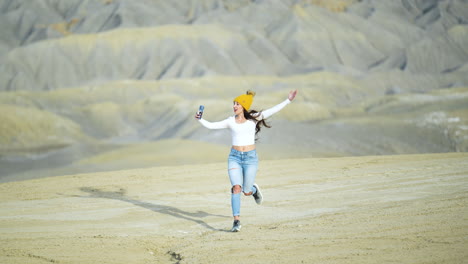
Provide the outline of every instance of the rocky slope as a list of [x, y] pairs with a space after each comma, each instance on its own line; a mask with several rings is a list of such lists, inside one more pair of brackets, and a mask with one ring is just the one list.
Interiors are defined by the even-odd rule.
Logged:
[[[467, 151], [468, 145], [468, 4], [464, 0], [428, 1], [404, 0], [399, 1], [353, 0], [319, 1], [281, 0], [263, 1], [182, 0], [172, 1], [78, 1], [42, 0], [34, 1], [2, 0], [0, 7], [0, 176], [13, 175], [31, 169], [69, 167], [74, 171], [85, 171], [92, 166], [80, 166], [80, 159], [99, 160], [100, 155], [137, 148], [146, 165], [160, 164], [151, 143], [145, 150], [141, 144], [162, 140], [185, 143], [172, 146], [181, 155], [175, 159], [182, 163], [199, 162], [188, 148], [202, 141], [219, 155], [224, 156], [223, 147], [229, 145], [229, 135], [221, 131], [208, 131], [196, 123], [192, 117], [199, 104], [206, 105], [206, 119], [216, 121], [231, 114], [230, 104], [233, 98], [248, 89], [255, 89], [258, 95], [254, 107], [258, 109], [268, 108], [283, 100], [289, 90], [299, 89], [299, 96], [293, 104], [272, 119], [273, 129], [262, 132], [259, 148], [263, 148], [266, 158], [390, 154]], [[95, 165], [101, 169], [119, 168], [118, 161], [125, 158], [118, 154], [117, 163], [110, 167]]]

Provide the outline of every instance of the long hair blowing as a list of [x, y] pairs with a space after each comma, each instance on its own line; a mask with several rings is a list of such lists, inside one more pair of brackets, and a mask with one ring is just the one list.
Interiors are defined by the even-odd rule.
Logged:
[[[255, 134], [256, 135], [260, 132], [262, 127], [265, 126], [263, 127], [271, 128], [271, 125], [268, 124], [265, 120], [266, 119], [259, 120], [261, 121], [257, 120], [257, 117], [261, 116], [261, 111], [259, 112], [255, 110], [252, 110], [248, 111], [244, 109], [244, 115], [247, 120], [252, 120], [256, 123]], [[256, 139], [257, 141], [257, 138]]]

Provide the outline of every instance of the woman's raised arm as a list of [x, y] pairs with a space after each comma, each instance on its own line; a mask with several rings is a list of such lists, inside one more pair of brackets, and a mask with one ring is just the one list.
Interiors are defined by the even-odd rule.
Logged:
[[210, 122], [203, 119], [198, 119], [199, 122], [205, 127], [209, 129], [223, 129], [228, 128], [228, 119], [222, 120], [224, 121], [214, 122]]
[[293, 101], [297, 94], [297, 90], [296, 90], [289, 92], [288, 98], [279, 104], [273, 107], [268, 109], [261, 112], [262, 114], [260, 119], [265, 119], [280, 111], [281, 110], [287, 105]]

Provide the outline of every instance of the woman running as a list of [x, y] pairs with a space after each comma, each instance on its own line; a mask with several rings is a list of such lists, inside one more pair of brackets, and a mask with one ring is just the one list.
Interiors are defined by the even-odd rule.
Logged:
[[234, 115], [220, 122], [210, 122], [201, 118], [201, 114], [197, 113], [195, 117], [204, 126], [209, 129], [230, 129], [232, 137], [232, 146], [228, 161], [228, 172], [231, 184], [231, 203], [234, 220], [233, 226], [231, 232], [238, 232], [241, 228], [240, 217], [241, 191], [247, 196], [252, 195], [257, 204], [261, 204], [263, 199], [260, 188], [255, 182], [256, 175], [258, 167], [258, 161], [255, 144], [256, 136], [260, 131], [262, 126], [271, 128], [264, 120], [278, 112], [291, 102], [296, 96], [297, 90], [289, 92], [288, 99], [269, 109], [259, 112], [254, 110], [250, 110], [255, 93], [250, 91], [235, 98], [233, 104]]

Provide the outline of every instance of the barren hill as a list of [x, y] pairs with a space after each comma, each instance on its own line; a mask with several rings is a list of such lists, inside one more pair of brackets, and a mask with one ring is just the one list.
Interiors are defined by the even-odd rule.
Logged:
[[[271, 120], [273, 128], [262, 133], [259, 143], [267, 158], [424, 153], [466, 151], [468, 144], [467, 98], [468, 94], [468, 4], [464, 0], [428, 1], [404, 0], [399, 1], [353, 0], [320, 1], [316, 0], [226, 1], [219, 0], [133, 1], [78, 1], [42, 0], [32, 1], [2, 0], [0, 6], [0, 176], [29, 178], [28, 170], [34, 169], [34, 175], [53, 175], [97, 169], [116, 169], [130, 165], [124, 151], [139, 149], [131, 159], [139, 159], [138, 166], [150, 166], [163, 163], [155, 147], [171, 142], [184, 142], [170, 147], [181, 155], [170, 163], [198, 163], [197, 153], [188, 150], [202, 143], [213, 151], [212, 157], [224, 157], [229, 141], [227, 133], [203, 130], [192, 118], [200, 103], [206, 106], [205, 118], [215, 121], [231, 114], [231, 99], [248, 89], [256, 90], [258, 95], [254, 104], [256, 109], [266, 109], [283, 100], [289, 90], [299, 89], [299, 96], [295, 102]], [[103, 155], [114, 161], [110, 164], [99, 163]]]

